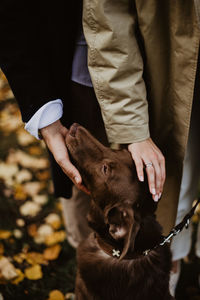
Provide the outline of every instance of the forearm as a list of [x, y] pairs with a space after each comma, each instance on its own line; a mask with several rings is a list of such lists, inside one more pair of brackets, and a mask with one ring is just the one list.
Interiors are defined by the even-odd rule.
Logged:
[[143, 61], [137, 41], [135, 30], [137, 20], [136, 11], [129, 12], [129, 0], [84, 0], [84, 9], [83, 18], [84, 30], [88, 46], [88, 60], [89, 68], [95, 90], [101, 109], [109, 141], [114, 143], [123, 144], [129, 144], [129, 150], [135, 163], [139, 180], [144, 181], [144, 166], [148, 165], [146, 169], [150, 191], [153, 195], [154, 200], [157, 202], [162, 192], [165, 176], [165, 165], [163, 155], [150, 138], [149, 128], [148, 107], [145, 84], [143, 78]]
[[107, 134], [110, 142], [117, 143], [128, 143], [141, 141], [149, 138], [148, 113], [148, 106], [146, 96], [146, 90], [143, 78], [143, 62], [134, 32], [136, 23], [135, 16], [129, 12], [129, 0], [122, 1], [106, 0], [99, 1], [97, 0], [84, 0], [83, 22], [85, 35], [88, 45], [88, 64], [94, 87], [101, 108]]

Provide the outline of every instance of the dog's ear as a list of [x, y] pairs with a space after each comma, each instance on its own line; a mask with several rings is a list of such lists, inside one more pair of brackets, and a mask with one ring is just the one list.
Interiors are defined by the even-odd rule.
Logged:
[[109, 226], [109, 232], [112, 237], [116, 240], [124, 241], [123, 242], [123, 249], [120, 258], [121, 259], [125, 256], [128, 250], [130, 245], [130, 241], [134, 242], [137, 233], [139, 229], [139, 225], [134, 219], [134, 214], [133, 209], [129, 206], [125, 206], [118, 204], [114, 206], [109, 208], [105, 211], [105, 220], [106, 222]]

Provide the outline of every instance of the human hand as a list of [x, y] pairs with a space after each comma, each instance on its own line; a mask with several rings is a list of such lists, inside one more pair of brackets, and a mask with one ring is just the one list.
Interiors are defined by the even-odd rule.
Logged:
[[165, 180], [166, 173], [165, 168], [165, 159], [158, 147], [154, 143], [150, 137], [144, 141], [130, 144], [128, 147], [136, 166], [137, 174], [140, 181], [144, 181], [144, 166], [146, 167], [146, 171], [148, 180], [149, 189], [152, 195], [153, 199], [157, 202], [160, 198], [162, 193]]
[[60, 120], [57, 121], [45, 127], [40, 130], [42, 136], [47, 146], [52, 153], [56, 161], [63, 171], [73, 182], [77, 187], [79, 189], [83, 191], [88, 194], [90, 194], [86, 187], [82, 184], [82, 180], [81, 176], [79, 172], [71, 162], [69, 158], [68, 152], [66, 147], [65, 138], [66, 135], [68, 131], [66, 127], [65, 127], [61, 124]]

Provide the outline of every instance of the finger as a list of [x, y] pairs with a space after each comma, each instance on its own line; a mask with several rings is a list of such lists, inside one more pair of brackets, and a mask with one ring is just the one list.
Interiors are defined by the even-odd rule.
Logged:
[[165, 160], [165, 158], [159, 148], [152, 142], [153, 148], [154, 148], [156, 153], [158, 157], [159, 165], [160, 163], [161, 173], [162, 179], [163, 183], [164, 183], [166, 176]]
[[164, 184], [166, 177], [166, 171], [165, 162], [165, 158], [162, 153], [160, 149], [155, 145], [157, 144], [154, 144], [152, 140], [150, 141], [154, 149], [156, 154], [157, 154], [160, 167], [161, 175], [161, 188], [159, 198], [160, 198], [162, 193]]
[[166, 174], [165, 159], [164, 157], [163, 154], [159, 160], [161, 172], [162, 182], [161, 187], [162, 185], [162, 191], [163, 189], [164, 183], [166, 178]]
[[158, 196], [153, 200], [157, 200], [158, 199], [160, 194], [162, 191], [162, 178], [160, 165], [158, 161], [159, 160], [152, 160], [152, 162], [153, 166], [152, 166], [154, 170], [155, 182], [156, 195]]
[[142, 160], [139, 158], [133, 158], [133, 159], [135, 163], [137, 175], [139, 180], [142, 182], [144, 181], [144, 177], [143, 164]]
[[48, 139], [47, 144], [48, 147], [52, 153], [56, 161], [62, 169], [65, 174], [76, 184], [81, 184], [82, 180], [79, 172], [71, 162], [69, 158], [68, 152], [64, 140], [63, 136], [59, 134], [54, 137], [53, 140], [53, 142], [51, 138]]
[[[157, 184], [157, 188], [159, 188], [160, 190], [159, 194], [159, 198], [160, 198], [163, 191], [163, 188], [166, 176], [165, 163], [165, 159], [161, 152], [162, 151], [156, 151], [157, 153], [157, 159], [156, 163], [154, 160], [154, 165], [158, 163], [159, 164], [160, 174], [158, 178], [159, 179], [160, 177], [160, 188], [159, 187], [159, 183]], [[157, 167], [158, 169], [158, 166]], [[156, 180], [157, 182], [157, 179]]]
[[155, 180], [155, 173], [154, 168], [153, 166], [146, 166], [147, 163], [147, 162], [145, 163], [144, 161], [144, 163], [146, 167], [146, 171], [147, 175], [149, 188], [150, 192], [152, 195], [156, 195]]
[[69, 161], [69, 164], [67, 168], [66, 166], [64, 170], [62, 167], [63, 172], [66, 173], [67, 176], [71, 179], [74, 184], [78, 189], [83, 191], [85, 193], [89, 195], [91, 195], [91, 193], [82, 183], [82, 179], [79, 172], [76, 171], [78, 171]]
[[65, 127], [63, 125], [61, 129], [61, 134], [65, 137], [69, 130]]
[[82, 184], [78, 185], [77, 184], [78, 189], [82, 190], [83, 192], [89, 195], [91, 195], [91, 192]]
[[69, 158], [66, 159], [66, 157], [62, 160], [58, 160], [57, 162], [60, 166], [65, 174], [71, 179], [76, 186], [80, 185], [82, 183], [82, 179], [80, 174], [79, 172], [74, 165], [70, 162]]

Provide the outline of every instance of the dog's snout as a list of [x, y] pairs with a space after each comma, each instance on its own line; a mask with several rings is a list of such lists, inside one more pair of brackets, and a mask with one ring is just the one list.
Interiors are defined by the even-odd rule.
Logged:
[[75, 124], [72, 124], [69, 130], [69, 134], [73, 137], [77, 136], [76, 135], [77, 129], [80, 125], [77, 123], [73, 123]]

